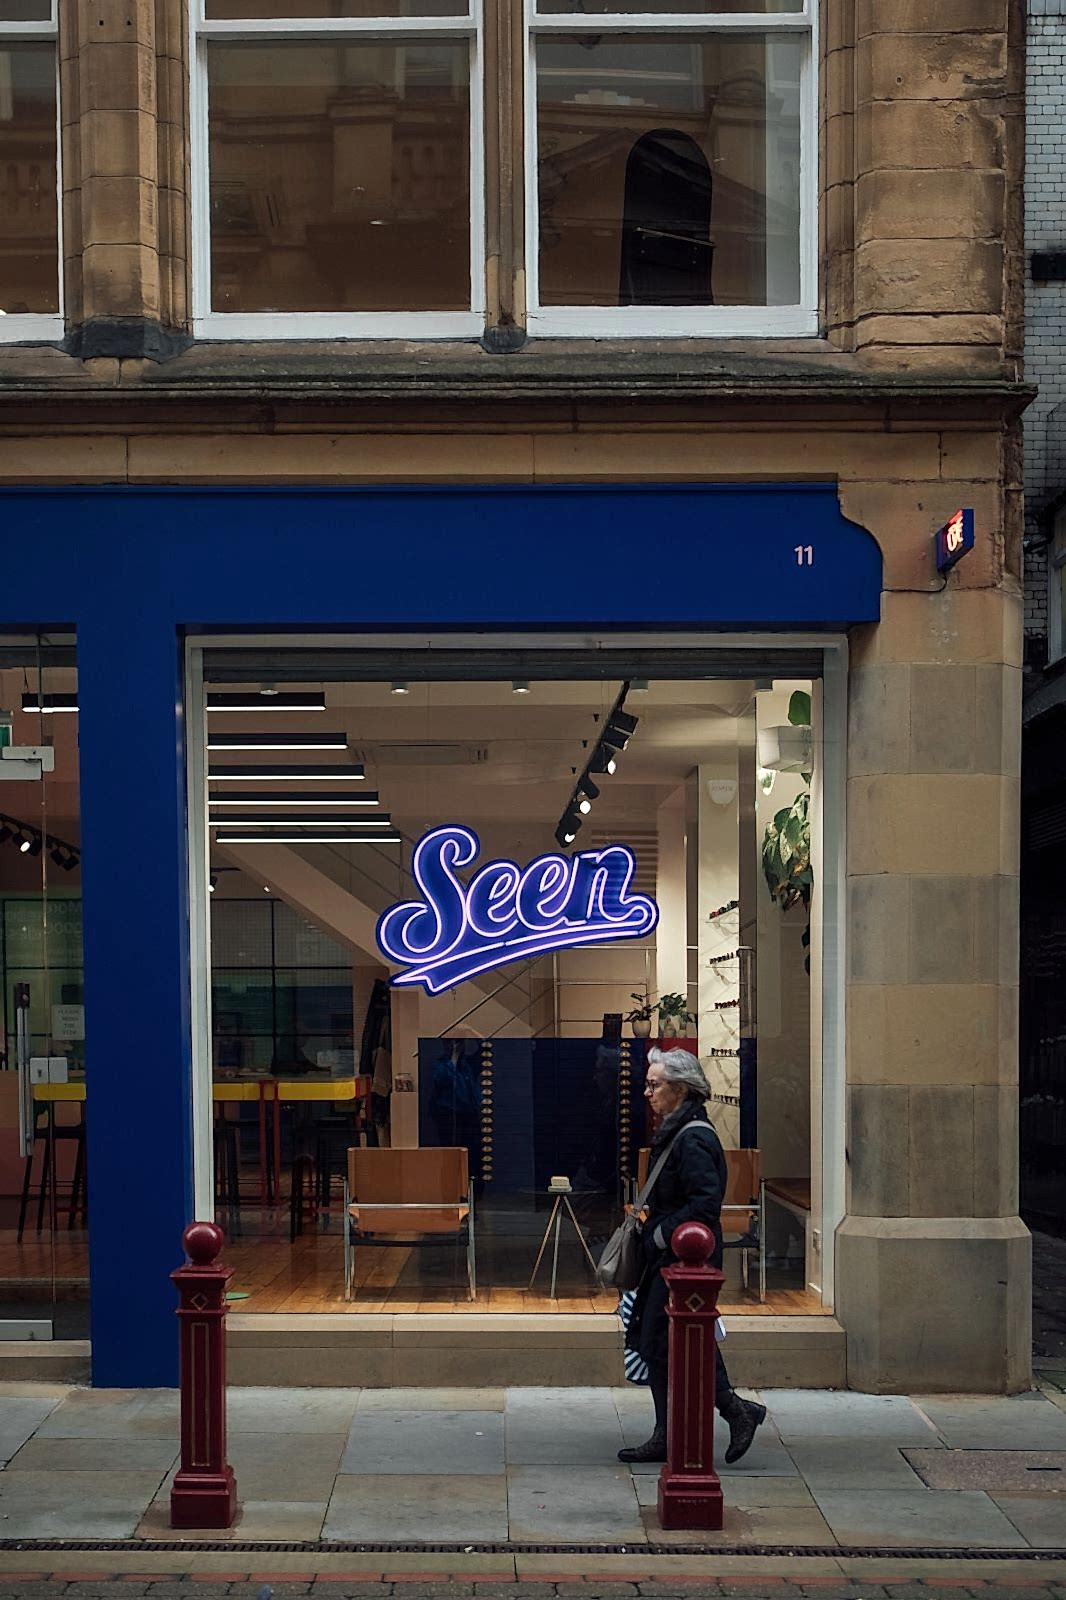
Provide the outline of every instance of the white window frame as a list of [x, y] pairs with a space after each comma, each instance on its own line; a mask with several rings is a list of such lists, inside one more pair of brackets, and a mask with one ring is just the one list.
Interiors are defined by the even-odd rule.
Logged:
[[64, 333], [63, 214], [62, 165], [62, 131], [56, 0], [51, 0], [50, 19], [38, 21], [0, 22], [0, 48], [14, 42], [51, 42], [55, 48], [56, 100], [56, 151], [57, 225], [56, 272], [59, 309], [57, 313], [29, 313], [0, 315], [0, 344], [39, 342], [62, 340]]
[[1047, 612], [1048, 658], [1049, 664], [1057, 662], [1066, 656], [1066, 622], [1062, 572], [1066, 564], [1066, 506], [1056, 513], [1053, 525], [1053, 534], [1047, 548]]
[[[663, 13], [591, 14], [586, 12], [551, 15], [535, 11], [536, 0], [526, 0], [526, 238], [528, 242], [529, 333], [544, 337], [675, 337], [772, 338], [818, 335], [818, 141], [817, 110], [818, 0], [803, 0], [803, 9], [785, 13]], [[800, 304], [794, 306], [610, 307], [540, 305], [539, 295], [539, 233], [536, 42], [539, 35], [582, 34], [666, 35], [720, 33], [796, 34], [806, 39], [800, 88]]]
[[[292, 18], [231, 21], [205, 19], [204, 0], [192, 0], [190, 11], [192, 72], [190, 92], [193, 253], [192, 258], [193, 335], [200, 340], [256, 339], [442, 339], [480, 337], [485, 319], [485, 236], [482, 23], [482, 0], [471, 0], [469, 17]], [[281, 42], [338, 40], [402, 42], [406, 40], [469, 40], [470, 158], [470, 309], [462, 311], [285, 312], [241, 313], [217, 312], [211, 306], [210, 196], [207, 49], [210, 41]]]

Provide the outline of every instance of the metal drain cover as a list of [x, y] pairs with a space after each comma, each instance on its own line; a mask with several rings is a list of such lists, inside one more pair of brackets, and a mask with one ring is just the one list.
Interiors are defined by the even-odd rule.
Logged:
[[1066, 1451], [905, 1449], [902, 1453], [920, 1478], [932, 1489], [949, 1490], [981, 1489], [993, 1495], [1033, 1494], [1066, 1495]]

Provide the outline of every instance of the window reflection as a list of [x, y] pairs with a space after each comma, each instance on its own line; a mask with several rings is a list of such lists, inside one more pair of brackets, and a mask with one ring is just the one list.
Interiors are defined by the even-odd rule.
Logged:
[[413, 17], [462, 16], [469, 15], [468, 5], [462, 0], [205, 0], [205, 17], [209, 20], [220, 20], [334, 18]]
[[214, 44], [209, 47], [212, 309], [229, 312], [319, 312], [468, 309], [471, 302], [469, 243], [469, 44], [465, 42]]
[[541, 302], [548, 305], [759, 305], [799, 303], [799, 116], [802, 45], [798, 40], [751, 35], [645, 36], [589, 35], [538, 39], [538, 150]]
[[[55, 313], [59, 311], [55, 47], [50, 43], [11, 42], [0, 48], [0, 314]], [[27, 5], [16, 8], [27, 14], [33, 9]], [[22, 20], [7, 15], [2, 20]]]

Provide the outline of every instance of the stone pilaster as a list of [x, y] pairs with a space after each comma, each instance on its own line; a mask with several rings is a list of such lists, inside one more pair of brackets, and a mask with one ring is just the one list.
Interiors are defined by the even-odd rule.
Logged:
[[185, 319], [185, 144], [187, 73], [182, 0], [73, 0], [62, 14], [60, 43], [64, 98], [64, 206], [67, 306], [71, 349], [82, 356], [157, 357], [171, 352]]
[[850, 1385], [875, 1391], [1012, 1390], [1027, 1386], [1030, 1374], [1030, 1259], [1028, 1234], [1017, 1214], [1017, 894], [1020, 731], [1020, 599], [1004, 589], [962, 588], [962, 570], [942, 593], [884, 593], [881, 625], [856, 638], [850, 683], [848, 813], [847, 1216], [837, 1235], [838, 1310], [847, 1334]]
[[1017, 73], [1008, 40], [1009, 0], [855, 0], [828, 0], [823, 80], [825, 312], [829, 337], [862, 355], [866, 364], [903, 371], [934, 367], [993, 373], [1016, 353], [1016, 310], [1008, 288], [1021, 233], [1015, 216], [1007, 229], [1008, 188], [1021, 151]]

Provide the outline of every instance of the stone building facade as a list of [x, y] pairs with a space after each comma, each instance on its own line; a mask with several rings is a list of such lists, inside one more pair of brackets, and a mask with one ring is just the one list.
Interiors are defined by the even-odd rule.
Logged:
[[[817, 307], [809, 332], [672, 333], [670, 314], [633, 337], [617, 327], [526, 337], [531, 209], [523, 192], [523, 28], [518, 8], [487, 4], [481, 48], [492, 85], [481, 120], [484, 229], [483, 337], [254, 336], [196, 332], [192, 281], [205, 262], [190, 121], [207, 116], [190, 60], [190, 21], [180, 0], [60, 0], [58, 22], [62, 184], [63, 328], [57, 337], [0, 344], [0, 478], [8, 490], [30, 487], [464, 485], [835, 484], [843, 515], [874, 535], [885, 562], [880, 622], [853, 627], [848, 640], [844, 1108], [841, 1120], [842, 1214], [828, 1219], [842, 1360], [807, 1378], [875, 1392], [1024, 1389], [1030, 1378], [1030, 1238], [1018, 1215], [1018, 908], [1024, 412], [1023, 162], [1024, 4], [1011, 0], [820, 0], [816, 22], [816, 229], [809, 240]], [[158, 1153], [118, 1147], [102, 1116], [89, 1126], [90, 1164], [123, 1163], [122, 1190], [95, 1179], [91, 1291], [101, 1307], [121, 1299], [108, 1209], [132, 1189], [155, 1193]], [[100, 1382], [144, 1382], [170, 1369], [150, 1353], [170, 1315], [166, 1283], [146, 1294], [114, 1359], [104, 1355], [109, 1313], [93, 1312]], [[933, 565], [932, 536], [962, 506], [975, 511], [976, 548], [945, 577]], [[147, 1217], [169, 1258], [174, 1223], [190, 1203], [189, 1176]], [[136, 871], [119, 868], [84, 892], [128, 896], [130, 916], [148, 915]], [[161, 1077], [189, 1054], [166, 1020], [157, 1039]], [[85, 496], [86, 538], [107, 541]], [[30, 622], [65, 621], [59, 572], [54, 610]], [[86, 862], [102, 797], [85, 814]], [[132, 950], [128, 983], [154, 958]], [[6, 603], [4, 627], [28, 621]]]
[[1057, 1228], [1066, 1212], [1066, 1196], [1059, 1176], [1066, 1147], [1066, 1096], [1063, 1092], [1062, 1012], [1057, 975], [1066, 941], [1066, 928], [1054, 895], [1055, 860], [1066, 833], [1066, 806], [1060, 753], [1066, 685], [1061, 675], [1066, 638], [1062, 577], [1066, 555], [1066, 223], [1066, 6], [1059, 0], [1029, 0], [1026, 55], [1027, 138], [1026, 145], [1026, 370], [1038, 393], [1025, 421], [1026, 566], [1025, 571], [1026, 669], [1024, 687], [1021, 1130], [1023, 1206], [1028, 1217]]

